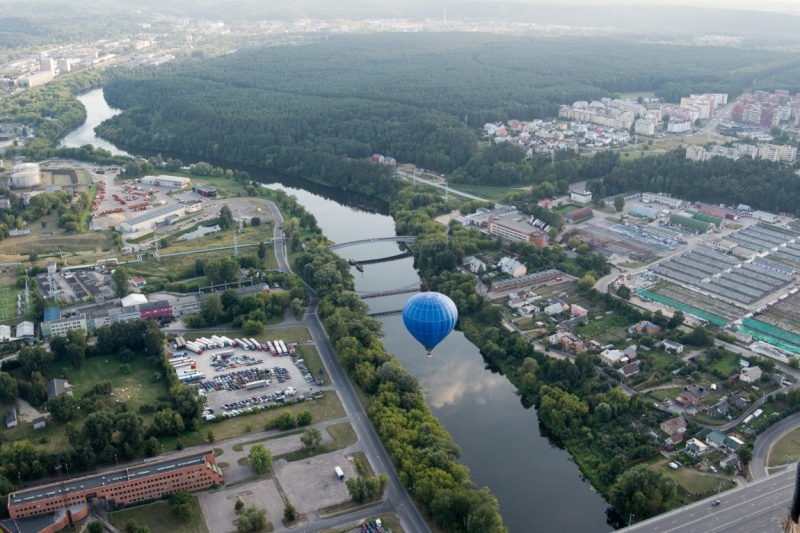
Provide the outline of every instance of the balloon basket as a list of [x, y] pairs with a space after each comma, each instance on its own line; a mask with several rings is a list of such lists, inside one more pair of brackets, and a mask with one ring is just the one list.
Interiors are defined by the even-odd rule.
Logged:
[[432, 351], [428, 351], [427, 353], [427, 357], [430, 358], [432, 358], [433, 354], [432, 356]]

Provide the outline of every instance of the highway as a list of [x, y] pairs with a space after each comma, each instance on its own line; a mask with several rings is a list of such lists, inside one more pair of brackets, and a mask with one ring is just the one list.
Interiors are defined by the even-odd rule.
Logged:
[[[373, 465], [376, 472], [385, 472], [389, 476], [390, 482], [386, 490], [384, 503], [369, 510], [357, 512], [332, 519], [312, 521], [303, 531], [310, 532], [320, 531], [358, 519], [376, 515], [378, 511], [396, 513], [405, 531], [417, 533], [430, 532], [429, 528], [416, 507], [405, 487], [401, 484], [396, 471], [389, 457], [357, 396], [353, 386], [338, 362], [335, 352], [316, 312], [318, 297], [314, 289], [306, 285], [311, 301], [301, 324], [309, 329], [325, 367], [341, 398], [343, 406], [364, 446], [368, 455], [375, 463]], [[283, 217], [277, 206], [273, 202], [265, 201], [273, 212], [275, 252], [280, 270], [288, 274], [292, 273], [286, 254], [282, 236]]]
[[753, 457], [749, 464], [749, 468], [752, 478], [756, 480], [765, 478], [769, 475], [767, 469], [767, 458], [774, 443], [788, 432], [794, 429], [800, 425], [800, 413], [790, 416], [773, 425], [757, 437], [753, 450]]
[[794, 492], [795, 478], [795, 468], [774, 475], [719, 494], [720, 505], [712, 506], [715, 496], [669, 512], [620, 530], [620, 532], [641, 533], [776, 533], [783, 530], [779, 521], [786, 518]]

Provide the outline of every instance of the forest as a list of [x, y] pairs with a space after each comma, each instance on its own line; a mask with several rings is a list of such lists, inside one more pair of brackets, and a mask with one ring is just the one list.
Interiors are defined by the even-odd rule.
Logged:
[[[551, 39], [458, 33], [334, 36], [316, 44], [248, 48], [183, 68], [122, 71], [104, 87], [110, 105], [127, 110], [97, 127], [98, 134], [119, 144], [189, 153], [269, 166], [329, 182], [323, 175], [340, 160], [319, 161], [321, 155], [361, 160], [377, 153], [440, 172], [451, 172], [467, 165], [477, 152], [476, 129], [488, 121], [516, 119], [527, 120], [555, 115], [561, 104], [607, 96], [621, 92], [649, 90], [672, 100], [693, 91], [718, 91], [736, 94], [754, 83], [800, 67], [800, 59], [789, 53], [715, 47], [644, 44], [622, 39], [566, 37]], [[506, 181], [518, 181], [517, 170], [511, 165]]]

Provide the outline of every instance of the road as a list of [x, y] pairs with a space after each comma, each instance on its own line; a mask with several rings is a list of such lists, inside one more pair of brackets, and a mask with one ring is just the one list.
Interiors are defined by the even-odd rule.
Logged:
[[753, 448], [753, 457], [749, 464], [749, 468], [752, 478], [755, 480], [763, 479], [769, 475], [767, 468], [767, 460], [771, 449], [775, 442], [788, 432], [794, 429], [800, 425], [800, 413], [790, 416], [773, 425], [757, 437], [756, 441]]
[[[381, 511], [396, 513], [404, 529], [409, 532], [430, 532], [429, 528], [416, 507], [405, 487], [401, 484], [396, 471], [389, 457], [356, 394], [355, 389], [338, 363], [337, 357], [323, 326], [316, 312], [318, 296], [311, 286], [306, 287], [312, 303], [308, 308], [302, 322], [308, 329], [317, 348], [326, 370], [340, 395], [344, 407], [369, 456], [376, 461], [375, 470], [389, 474], [390, 481], [386, 490], [384, 503], [379, 507]], [[275, 203], [266, 201], [273, 215], [274, 224], [275, 252], [280, 270], [288, 274], [292, 273], [287, 257], [282, 237], [283, 216]], [[334, 519], [315, 521], [312, 526], [303, 528], [304, 532], [320, 531], [341, 524], [376, 514], [377, 507], [370, 510], [345, 515]]]
[[636, 533], [683, 533], [687, 532], [720, 533], [766, 533], [783, 531], [780, 521], [788, 516], [788, 509], [794, 493], [795, 477], [795, 468], [789, 470], [719, 494], [720, 506], [711, 506], [716, 496], [686, 506], [617, 531]]
[[[491, 202], [491, 200], [473, 195], [447, 187], [441, 184], [432, 182], [423, 178], [415, 178], [418, 183], [432, 186], [440, 188], [440, 189], [449, 191], [449, 193], [470, 199]], [[405, 179], [413, 182], [415, 179], [413, 175], [401, 170], [397, 170], [398, 175]]]

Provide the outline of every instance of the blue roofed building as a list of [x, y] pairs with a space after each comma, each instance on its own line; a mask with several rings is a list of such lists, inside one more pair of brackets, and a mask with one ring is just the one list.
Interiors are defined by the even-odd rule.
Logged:
[[53, 322], [61, 319], [60, 311], [61, 311], [60, 307], [51, 307], [44, 310], [44, 322]]

